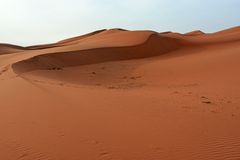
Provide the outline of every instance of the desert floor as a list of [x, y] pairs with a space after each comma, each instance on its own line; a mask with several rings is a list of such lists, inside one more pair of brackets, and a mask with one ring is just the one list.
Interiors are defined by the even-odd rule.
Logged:
[[51, 44], [25, 47], [4, 44], [0, 44], [0, 160], [7, 160], [240, 160], [240, 28], [236, 27], [224, 31], [208, 34], [199, 31], [183, 34], [170, 32], [160, 33], [149, 31], [128, 31], [120, 29], [103, 30]]

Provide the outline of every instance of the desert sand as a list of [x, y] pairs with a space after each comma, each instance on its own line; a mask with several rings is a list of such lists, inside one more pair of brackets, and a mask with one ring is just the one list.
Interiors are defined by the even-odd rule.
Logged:
[[240, 26], [215, 33], [205, 33], [198, 30], [184, 34], [171, 32], [160, 33], [153, 31], [131, 31], [120, 29], [101, 30], [84, 35], [60, 41], [56, 43], [23, 47], [6, 44], [0, 44], [0, 160], [240, 160], [240, 154]]

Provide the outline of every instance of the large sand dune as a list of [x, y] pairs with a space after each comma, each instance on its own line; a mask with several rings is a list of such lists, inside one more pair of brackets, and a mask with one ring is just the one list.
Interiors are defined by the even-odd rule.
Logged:
[[229, 160], [240, 159], [240, 78], [239, 74], [240, 64], [240, 30], [238, 26], [230, 29], [214, 33], [204, 33], [200, 31], [195, 31], [184, 34], [169, 32], [159, 33], [152, 31], [130, 31], [119, 29], [101, 30], [84, 35], [68, 39], [51, 44], [31, 46], [26, 48], [10, 45], [0, 45], [0, 159], [7, 160], [75, 160], [81, 159], [88, 160], [190, 160]]
[[104, 36], [109, 34], [109, 32], [94, 37], [84, 41], [77, 44], [72, 45], [59, 48], [56, 48], [52, 50], [46, 50], [37, 55], [22, 61], [13, 64], [13, 67], [16, 72], [28, 72], [33, 70], [46, 69], [62, 68], [67, 67], [99, 63], [113, 61], [126, 60], [144, 58], [161, 55], [177, 49], [185, 45], [180, 43], [177, 39], [166, 37], [161, 36], [156, 33], [152, 32], [136, 32], [124, 31], [124, 33], [116, 33], [110, 36]]

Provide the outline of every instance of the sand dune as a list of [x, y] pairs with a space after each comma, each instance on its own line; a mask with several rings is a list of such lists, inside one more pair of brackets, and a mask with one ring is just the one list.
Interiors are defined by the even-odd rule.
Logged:
[[205, 33], [199, 30], [195, 30], [197, 31], [193, 31], [185, 34], [185, 35], [190, 36], [197, 36], [205, 34]]
[[229, 29], [227, 29], [220, 31], [219, 31], [214, 34], [231, 34], [231, 33], [235, 34], [240, 32], [240, 26], [236, 26], [238, 27], [233, 27]]
[[[109, 30], [101, 30], [82, 36], [58, 42], [61, 44], [67, 44], [60, 47], [55, 48], [55, 46], [51, 49], [45, 50], [40, 53], [38, 51], [37, 55], [33, 54], [34, 56], [25, 60], [19, 62], [13, 65], [14, 70], [17, 72], [26, 72], [34, 70], [59, 68], [74, 66], [99, 63], [111, 61], [124, 60], [143, 58], [148, 58], [153, 56], [157, 56], [168, 53], [181, 48], [187, 48], [198, 45], [204, 45], [222, 43], [226, 42], [239, 41], [240, 37], [236, 28], [231, 32], [229, 31], [224, 34], [205, 35], [202, 31], [194, 31], [184, 35], [170, 32], [166, 33], [159, 34], [151, 31], [144, 31], [140, 32], [130, 31], [115, 29]], [[231, 35], [232, 32], [237, 33], [232, 36]], [[194, 36], [194, 38], [190, 38], [187, 36]]]
[[205, 34], [200, 31], [195, 31], [184, 34], [169, 32], [160, 33], [152, 31], [130, 31], [119, 29], [101, 30], [84, 35], [68, 39], [51, 44], [32, 46], [26, 48], [10, 45], [0, 45], [0, 147], [0, 159], [9, 160], [74, 160], [78, 159], [91, 160], [125, 160], [142, 159], [153, 160], [157, 159], [166, 160], [177, 160], [181, 159], [194, 160], [213, 160], [240, 159], [240, 78], [239, 74], [240, 62], [240, 30], [238, 26], [230, 29], [214, 33]]
[[95, 31], [87, 34], [71, 38], [60, 41], [56, 43], [40, 45], [30, 46], [26, 47], [29, 49], [45, 49], [55, 47], [60, 47], [68, 45], [72, 45], [77, 44], [81, 42], [87, 38], [97, 34], [101, 34], [99, 33], [103, 32], [103, 34], [109, 34], [114, 33], [120, 31], [126, 31], [128, 30], [120, 29], [111, 29], [109, 30], [103, 29], [101, 30]]
[[[85, 49], [86, 46], [93, 46], [97, 41], [92, 44], [92, 41], [86, 43], [84, 42], [79, 44], [79, 46], [73, 46], [73, 48], [77, 48], [78, 50], [71, 51], [67, 51], [63, 52], [61, 47], [54, 51], [58, 53], [52, 53], [46, 54], [46, 53], [30, 58], [26, 60], [15, 63], [13, 66], [14, 71], [19, 72], [28, 72], [34, 70], [44, 69], [49, 70], [56, 68], [60, 69], [66, 67], [99, 63], [113, 61], [126, 60], [144, 58], [161, 55], [170, 52], [184, 46], [177, 40], [172, 38], [160, 36], [155, 33], [147, 33], [149, 37], [146, 39], [139, 36], [141, 38], [141, 42], [138, 38], [136, 42], [135, 37], [131, 42], [129, 37], [128, 41], [128, 45], [132, 44], [134, 46], [130, 46], [124, 47], [125, 46], [115, 47], [115, 46], [127, 43], [126, 42], [126, 33], [122, 38], [118, 40], [117, 37], [110, 37], [112, 39], [108, 39], [109, 37], [105, 40], [104, 41], [104, 37], [101, 42], [97, 43], [98, 47], [105, 45], [101, 48], [91, 49]], [[111, 42], [112, 47], [104, 47]], [[132, 35], [137, 37], [139, 33], [137, 33]], [[146, 32], [142, 32], [142, 34], [146, 34]], [[140, 43], [139, 46], [135, 44]], [[113, 38], [115, 41], [114, 43]], [[119, 34], [116, 35], [119, 36]]]
[[187, 34], [173, 33], [174, 32], [170, 33], [164, 35], [166, 36], [178, 39], [187, 41], [191, 43], [193, 43], [197, 45], [210, 45], [222, 43], [232, 43], [236, 41], [239, 41], [240, 34], [239, 30], [240, 31], [239, 27], [235, 27], [228, 30], [223, 30], [225, 31], [220, 32], [205, 34], [198, 34], [197, 36], [193, 34], [196, 34], [196, 31], [191, 32], [189, 33], [194, 35], [195, 36], [190, 36]]
[[0, 44], [0, 55], [5, 54], [13, 53], [17, 52], [24, 51], [24, 48], [19, 46], [8, 44]]
[[97, 31], [94, 32], [79, 36], [63, 40], [56, 43], [51, 44], [39, 45], [32, 46], [26, 47], [29, 49], [45, 49], [55, 47], [60, 47], [66, 45], [75, 44], [75, 41], [77, 41], [88, 37], [99, 33], [105, 31], [105, 29]]

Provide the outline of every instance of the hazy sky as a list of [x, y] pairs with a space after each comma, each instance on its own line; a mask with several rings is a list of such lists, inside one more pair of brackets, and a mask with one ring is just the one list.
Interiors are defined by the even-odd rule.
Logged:
[[22, 45], [29, 45], [33, 44], [54, 42], [62, 39], [105, 28], [109, 28], [142, 29], [148, 29], [158, 31], [167, 31], [169, 30], [181, 32], [186, 32], [197, 29], [200, 29], [207, 32], [211, 32], [234, 26], [240, 25], [240, 0], [118, 0], [120, 1], [112, 0], [0, 0], [0, 43], [10, 43]]

